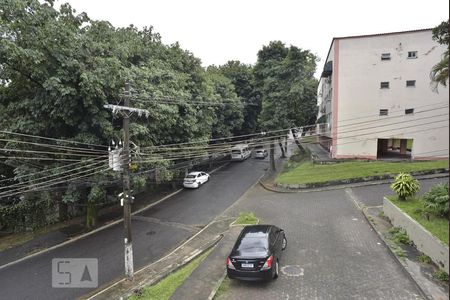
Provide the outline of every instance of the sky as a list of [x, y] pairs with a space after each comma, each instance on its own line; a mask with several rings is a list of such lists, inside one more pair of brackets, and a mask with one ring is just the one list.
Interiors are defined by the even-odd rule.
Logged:
[[257, 52], [271, 41], [280, 40], [288, 46], [293, 45], [305, 50], [309, 50], [320, 58], [317, 67], [316, 78], [320, 75], [333, 37], [339, 37], [411, 30], [435, 27], [449, 18], [449, 0], [443, 0], [379, 0], [375, 1], [353, 0], [324, 0], [320, 1], [280, 0], [273, 1], [265, 0], [120, 0], [57, 0], [56, 5], [68, 2], [78, 13], [86, 12], [91, 19], [109, 21], [114, 27], [126, 27], [131, 24], [139, 28], [146, 26], [153, 26], [155, 31], [161, 35], [163, 43], [168, 44], [179, 42], [182, 48], [188, 50], [201, 60], [204, 67], [214, 64], [222, 65], [231, 60], [237, 60], [247, 64], [255, 64], [257, 57]]

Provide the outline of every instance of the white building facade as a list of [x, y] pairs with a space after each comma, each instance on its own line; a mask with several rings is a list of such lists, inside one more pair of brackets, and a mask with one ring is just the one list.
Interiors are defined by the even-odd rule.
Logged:
[[436, 91], [430, 79], [430, 71], [441, 59], [446, 47], [432, 40], [432, 29], [361, 36], [334, 38], [328, 54], [318, 88], [319, 123], [328, 123], [321, 127], [320, 143], [329, 150], [332, 158], [348, 158], [377, 159], [387, 157], [408, 157], [412, 159], [447, 159], [449, 155], [449, 93], [447, 88], [440, 85]]

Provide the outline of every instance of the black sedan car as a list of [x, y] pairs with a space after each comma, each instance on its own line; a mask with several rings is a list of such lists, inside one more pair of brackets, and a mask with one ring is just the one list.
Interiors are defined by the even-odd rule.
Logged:
[[232, 279], [251, 280], [267, 280], [276, 279], [279, 274], [279, 261], [282, 251], [287, 247], [287, 239], [283, 230], [273, 225], [253, 225], [244, 227], [237, 240], [231, 252], [226, 261], [227, 271], [228, 277]]

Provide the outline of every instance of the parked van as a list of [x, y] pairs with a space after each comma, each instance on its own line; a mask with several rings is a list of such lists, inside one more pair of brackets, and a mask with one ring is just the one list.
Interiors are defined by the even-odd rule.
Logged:
[[251, 153], [251, 152], [247, 144], [238, 144], [231, 148], [231, 160], [234, 161], [242, 161], [250, 157]]

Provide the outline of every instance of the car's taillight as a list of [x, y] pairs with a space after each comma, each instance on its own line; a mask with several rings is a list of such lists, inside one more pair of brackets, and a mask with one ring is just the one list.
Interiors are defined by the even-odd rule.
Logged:
[[231, 269], [235, 269], [235, 268], [231, 261], [230, 257], [227, 257], [226, 263], [227, 267]]
[[272, 268], [273, 256], [271, 255], [266, 261], [263, 266], [262, 269], [268, 269]]

